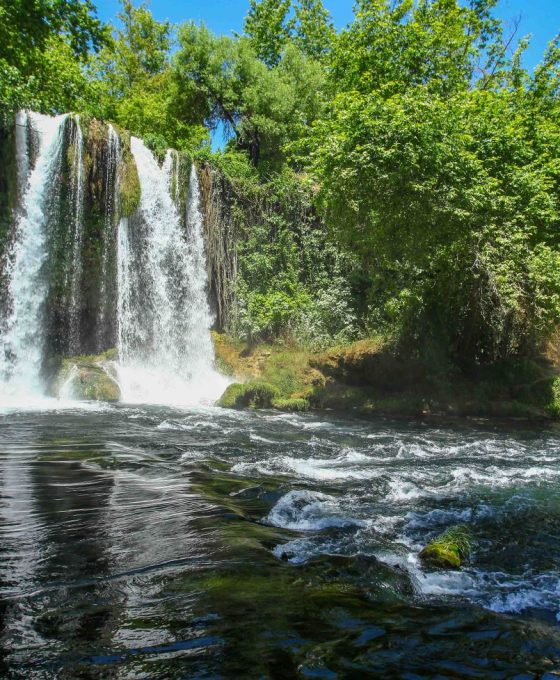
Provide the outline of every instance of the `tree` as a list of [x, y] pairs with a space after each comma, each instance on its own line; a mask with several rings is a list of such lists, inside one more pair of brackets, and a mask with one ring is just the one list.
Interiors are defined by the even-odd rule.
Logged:
[[0, 0], [0, 115], [4, 117], [20, 107], [31, 107], [44, 112], [54, 112], [76, 107], [87, 91], [87, 83], [81, 72], [80, 63], [86, 63], [90, 50], [97, 51], [104, 43], [106, 35], [103, 27], [95, 15], [94, 5], [89, 0], [82, 2], [78, 0]]
[[275, 66], [280, 60], [283, 51], [290, 38], [292, 27], [292, 21], [288, 19], [291, 6], [291, 0], [250, 0], [250, 9], [244, 24], [244, 32], [250, 39], [253, 48], [257, 56], [269, 67]]
[[98, 117], [111, 120], [128, 129], [134, 134], [142, 136], [153, 146], [161, 150], [169, 146], [180, 148], [191, 148], [199, 145], [207, 136], [202, 127], [202, 118], [194, 119], [192, 115], [182, 119], [176, 114], [177, 94], [170, 66], [170, 51], [173, 37], [170, 22], [157, 22], [145, 5], [135, 7], [130, 0], [122, 0], [122, 12], [118, 15], [122, 28], [116, 29], [105, 47], [89, 65], [89, 72], [95, 88], [95, 95], [89, 103], [88, 111]]
[[326, 218], [344, 246], [358, 254], [371, 276], [371, 322], [394, 333], [409, 350], [424, 351], [431, 345], [462, 366], [533, 352], [560, 317], [560, 195], [557, 169], [560, 156], [558, 79], [560, 59], [554, 44], [533, 78], [519, 67], [519, 54], [507, 59], [500, 28], [490, 16], [494, 1], [478, 0], [465, 6], [453, 0], [389, 3], [382, 0], [360, 0], [355, 23], [336, 40], [330, 64], [332, 97], [327, 114], [314, 124], [310, 166], [320, 185], [319, 198]]
[[335, 32], [330, 14], [324, 7], [322, 0], [300, 0], [295, 9], [294, 43], [308, 56], [317, 59], [324, 57], [331, 47]]
[[241, 37], [236, 39], [215, 36], [206, 28], [191, 23], [183, 26], [179, 32], [180, 49], [174, 59], [174, 73], [184, 113], [199, 111], [212, 129], [221, 123], [233, 138], [237, 148], [246, 151], [254, 165], [259, 165], [264, 170], [277, 169], [285, 159], [284, 146], [304, 134], [308, 126], [319, 115], [323, 77], [321, 68], [292, 45], [287, 46], [284, 57], [274, 68], [268, 68], [257, 56], [249, 39]]

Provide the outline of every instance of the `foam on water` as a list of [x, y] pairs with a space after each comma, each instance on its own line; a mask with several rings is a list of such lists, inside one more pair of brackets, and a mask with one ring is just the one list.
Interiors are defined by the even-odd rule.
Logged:
[[[287, 530], [301, 532], [302, 536], [279, 544], [273, 551], [276, 556], [297, 564], [322, 554], [360, 554], [372, 556], [408, 572], [421, 598], [463, 598], [497, 613], [517, 614], [540, 609], [555, 613], [560, 609], [560, 570], [551, 569], [541, 551], [544, 544], [556, 545], [553, 517], [560, 511], [560, 446], [555, 436], [544, 435], [541, 442], [514, 435], [497, 436], [468, 431], [462, 434], [443, 430], [421, 434], [416, 430], [396, 436], [382, 428], [374, 434], [361, 426], [340, 428], [316, 427], [316, 423], [303, 416], [277, 417], [267, 416], [266, 436], [253, 432], [250, 440], [259, 445], [259, 453], [243, 456], [235, 461], [231, 471], [243, 475], [282, 479], [283, 486], [292, 478], [311, 487], [290, 491], [282, 496], [262, 521]], [[476, 550], [472, 563], [459, 571], [427, 570], [417, 556], [426, 543], [449, 527], [466, 523], [474, 530]], [[293, 444], [287, 452], [273, 436], [276, 431], [292, 438]], [[313, 431], [314, 435], [301, 438], [304, 431]], [[546, 527], [540, 517], [550, 519]], [[522, 526], [520, 535], [511, 532]]]

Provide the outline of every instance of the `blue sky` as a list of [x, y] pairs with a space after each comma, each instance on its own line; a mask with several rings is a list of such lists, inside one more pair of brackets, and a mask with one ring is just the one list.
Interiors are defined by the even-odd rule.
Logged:
[[[214, 32], [229, 34], [233, 31], [240, 31], [250, 0], [152, 0], [148, 4], [155, 17], [159, 20], [168, 19], [176, 24], [186, 20], [204, 21]], [[507, 22], [511, 23], [516, 17], [521, 17], [521, 23], [518, 35], [532, 34], [533, 41], [525, 60], [527, 67], [534, 67], [541, 59], [546, 45], [560, 30], [560, 0], [499, 0], [498, 14]], [[331, 13], [337, 26], [342, 27], [351, 20], [353, 0], [324, 0], [325, 5]], [[100, 18], [106, 21], [113, 20], [119, 9], [119, 0], [93, 0], [97, 7]]]

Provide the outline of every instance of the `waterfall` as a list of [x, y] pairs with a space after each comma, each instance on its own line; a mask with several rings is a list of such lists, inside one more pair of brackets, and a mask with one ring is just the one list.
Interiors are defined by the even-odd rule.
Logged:
[[168, 190], [174, 202], [178, 205], [179, 197], [179, 168], [180, 162], [178, 152], [172, 149], [167, 150], [163, 165], [163, 170], [166, 180]]
[[180, 214], [171, 194], [174, 186], [170, 179], [175, 161], [169, 153], [169, 160], [162, 169], [141, 140], [132, 137], [131, 148], [138, 170], [141, 188], [141, 199], [138, 214], [129, 220], [121, 220], [118, 230], [119, 323], [119, 379], [124, 401], [189, 404], [217, 399], [225, 385], [225, 379], [213, 371], [214, 356], [210, 330], [212, 320], [207, 299], [207, 283], [197, 174], [192, 168], [187, 213], [187, 231], [183, 228]]
[[49, 216], [56, 193], [52, 191], [60, 170], [64, 137], [64, 125], [67, 115], [61, 115], [53, 118], [31, 112], [18, 116], [18, 123], [23, 125], [24, 117], [32, 132], [37, 135], [38, 147], [34, 167], [29, 171], [29, 154], [21, 140], [18, 166], [21, 178], [27, 178], [15, 224], [10, 246], [3, 265], [7, 280], [4, 293], [6, 309], [0, 332], [0, 379], [4, 381], [3, 392], [9, 395], [36, 395], [42, 392], [40, 376], [44, 352], [44, 308], [48, 287], [44, 269], [48, 258], [49, 226]]
[[102, 236], [102, 248], [98, 316], [97, 320], [96, 339], [97, 352], [102, 352], [108, 348], [108, 322], [113, 310], [109, 296], [111, 275], [113, 274], [112, 261], [113, 246], [114, 242], [115, 218], [118, 213], [118, 182], [119, 168], [122, 158], [122, 151], [120, 139], [113, 126], [108, 124], [107, 149], [105, 162], [104, 181], [105, 212]]
[[71, 354], [75, 355], [80, 353], [81, 345], [80, 329], [81, 319], [81, 299], [83, 266], [82, 264], [83, 227], [84, 181], [85, 177], [83, 157], [83, 148], [84, 144], [79, 117], [77, 115], [73, 121], [71, 141], [70, 142], [73, 155], [70, 190], [71, 194], [72, 220], [68, 233], [70, 241], [70, 247], [71, 257], [69, 273], [69, 288], [70, 292], [69, 309], [69, 338], [68, 347]]

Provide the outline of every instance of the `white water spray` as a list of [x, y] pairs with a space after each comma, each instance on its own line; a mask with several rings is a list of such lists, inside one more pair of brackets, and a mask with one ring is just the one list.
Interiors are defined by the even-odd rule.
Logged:
[[206, 292], [207, 280], [202, 232], [202, 217], [199, 204], [200, 198], [196, 170], [192, 169], [187, 214], [187, 233], [183, 230], [179, 213], [171, 194], [169, 167], [174, 159], [169, 155], [168, 167], [160, 168], [154, 157], [141, 140], [132, 137], [131, 148], [138, 170], [142, 192], [139, 213], [133, 219], [120, 221], [118, 238], [119, 312], [119, 380], [124, 401], [166, 403], [187, 405], [214, 401], [223, 390], [228, 381], [215, 372], [213, 347], [210, 335], [211, 317]]
[[[6, 305], [5, 316], [0, 335], [0, 378], [4, 383], [2, 390], [4, 395], [14, 398], [40, 395], [43, 391], [40, 378], [41, 365], [43, 360], [45, 332], [43, 325], [43, 313], [47, 292], [47, 283], [44, 269], [48, 255], [48, 227], [51, 191], [59, 170], [63, 145], [65, 114], [54, 118], [34, 113], [27, 113], [28, 123], [37, 134], [39, 145], [35, 167], [30, 171], [22, 200], [21, 211], [17, 219], [11, 245], [4, 264], [7, 283], [5, 294]], [[29, 157], [26, 151], [22, 157], [20, 174], [23, 178]]]

